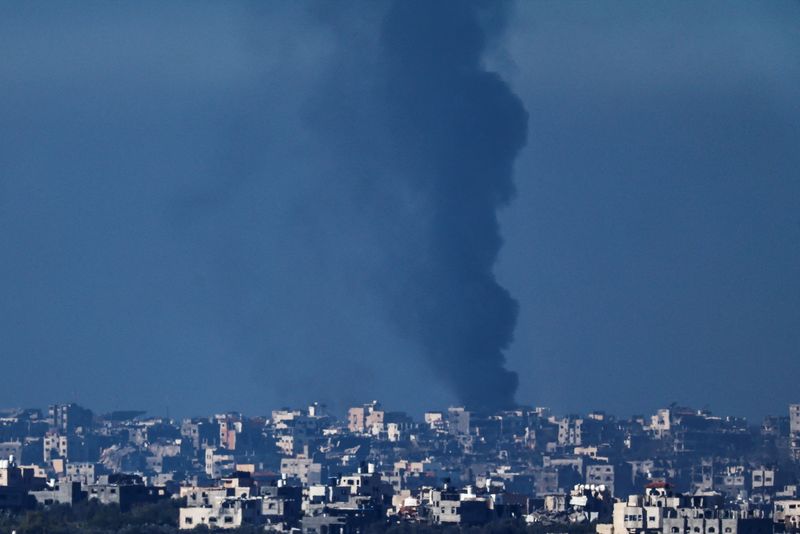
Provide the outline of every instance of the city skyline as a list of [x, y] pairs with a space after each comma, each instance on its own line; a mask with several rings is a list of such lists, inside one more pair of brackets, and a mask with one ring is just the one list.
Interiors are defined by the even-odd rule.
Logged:
[[487, 529], [492, 532], [553, 533], [567, 530], [585, 534], [781, 534], [800, 530], [800, 404], [790, 404], [784, 412], [753, 426], [736, 417], [718, 417], [705, 411], [674, 405], [628, 420], [597, 411], [586, 414], [558, 415], [545, 408], [477, 412], [459, 407], [428, 411], [419, 419], [373, 401], [349, 407], [340, 418], [318, 403], [272, 410], [267, 414], [218, 413], [176, 420], [130, 410], [102, 414], [71, 402], [1, 413], [0, 429], [0, 526], [30, 534], [46, 531], [111, 533], [138, 527], [138, 531], [165, 534], [202, 527], [236, 532], [295, 531], [305, 534], [364, 534], [368, 532], [440, 532], [442, 527]]

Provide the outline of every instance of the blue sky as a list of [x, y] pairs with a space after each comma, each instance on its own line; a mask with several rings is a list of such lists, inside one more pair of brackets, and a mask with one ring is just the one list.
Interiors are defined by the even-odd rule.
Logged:
[[[367, 150], [383, 110], [374, 98], [385, 4], [111, 3], [7, 3], [0, 6], [0, 351], [11, 378], [0, 393], [0, 405], [39, 405], [71, 399], [105, 410], [136, 407], [182, 414], [237, 408], [252, 413], [320, 398], [338, 407], [378, 397], [390, 405], [414, 411], [455, 402], [454, 390], [428, 365], [423, 349], [383, 314], [384, 290], [403, 269], [416, 236], [425, 235], [426, 204], [394, 185], [392, 172], [373, 179], [384, 153]], [[499, 215], [503, 244], [494, 273], [519, 303], [519, 315], [506, 366], [519, 374], [518, 400], [565, 412], [599, 408], [622, 414], [645, 412], [674, 401], [757, 418], [799, 400], [795, 377], [800, 370], [800, 210], [800, 35], [794, 30], [800, 7], [797, 2], [615, 3], [519, 2], [509, 8], [503, 29], [488, 30], [484, 65], [500, 73], [528, 112], [528, 140], [515, 162], [516, 195]]]

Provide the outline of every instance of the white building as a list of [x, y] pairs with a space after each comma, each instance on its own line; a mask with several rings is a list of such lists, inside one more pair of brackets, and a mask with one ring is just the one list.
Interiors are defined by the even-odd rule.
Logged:
[[261, 512], [262, 508], [262, 498], [254, 498], [227, 497], [220, 499], [212, 499], [210, 504], [206, 506], [190, 506], [181, 508], [179, 514], [179, 529], [192, 529], [202, 525], [212, 529], [228, 529], [239, 528], [245, 525], [256, 525], [262, 522]]
[[613, 520], [611, 524], [598, 524], [597, 529], [598, 534], [738, 534], [739, 530], [745, 530], [749, 532], [771, 532], [771, 525], [767, 525], [768, 520], [748, 518], [739, 509], [728, 509], [724, 507], [724, 501], [721, 495], [715, 493], [688, 495], [673, 494], [670, 485], [665, 483], [653, 483], [648, 485], [644, 495], [630, 496], [626, 501], [614, 503]]
[[790, 432], [792, 435], [796, 435], [800, 434], [800, 404], [793, 404], [789, 406], [790, 428]]
[[774, 502], [773, 515], [773, 521], [778, 528], [776, 530], [780, 530], [787, 531], [800, 529], [800, 500], [780, 500]]

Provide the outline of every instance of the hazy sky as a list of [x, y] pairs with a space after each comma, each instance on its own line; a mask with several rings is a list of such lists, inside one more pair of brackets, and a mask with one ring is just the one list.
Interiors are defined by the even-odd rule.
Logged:
[[[398, 332], [381, 312], [382, 289], [411, 259], [395, 253], [419, 232], [425, 209], [369, 176], [382, 163], [369, 138], [380, 115], [370, 82], [381, 67], [377, 43], [386, 7], [377, 3], [0, 3], [0, 351], [5, 367], [0, 406], [40, 405], [73, 399], [98, 409], [141, 408], [183, 414], [238, 409], [253, 413], [321, 398], [338, 408], [374, 398], [410, 412], [454, 402], [453, 391], [427, 366], [417, 343]], [[800, 401], [800, 71], [800, 2], [534, 2], [513, 4], [502, 34], [492, 32], [485, 64], [503, 76], [528, 110], [528, 141], [515, 164], [516, 196], [500, 216], [504, 244], [495, 273], [519, 303], [517, 327], [506, 365], [519, 374], [518, 400], [564, 412], [599, 408], [622, 414], [650, 411], [673, 401], [756, 418]]]

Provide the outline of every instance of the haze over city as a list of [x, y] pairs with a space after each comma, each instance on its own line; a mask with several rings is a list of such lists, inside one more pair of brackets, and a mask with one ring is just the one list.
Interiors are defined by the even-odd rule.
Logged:
[[233, 409], [256, 413], [318, 399], [340, 412], [373, 399], [412, 413], [459, 404], [548, 406], [559, 413], [605, 409], [618, 414], [649, 413], [675, 402], [758, 419], [797, 401], [800, 339], [800, 106], [800, 3], [790, 2], [599, 3], [525, 2], [490, 4], [469, 11], [460, 4], [439, 4], [420, 18], [421, 3], [195, 3], [7, 2], [0, 4], [0, 344], [5, 370], [0, 406], [40, 406], [72, 400], [102, 411], [140, 408], [156, 414], [190, 415]]

